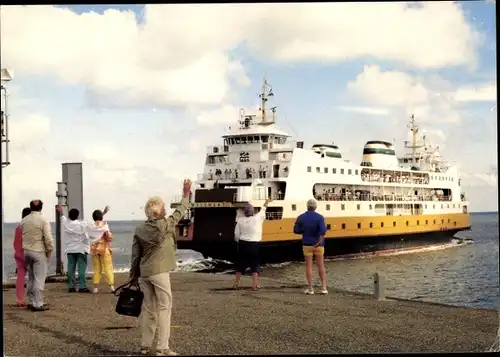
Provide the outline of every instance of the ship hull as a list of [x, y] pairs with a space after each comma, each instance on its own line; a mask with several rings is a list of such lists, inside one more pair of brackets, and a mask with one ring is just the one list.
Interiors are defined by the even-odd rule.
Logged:
[[[406, 234], [400, 234], [380, 236], [373, 236], [341, 238], [334, 238], [326, 239], [325, 248], [325, 257], [334, 257], [364, 255], [371, 255], [386, 252], [407, 250], [436, 245], [445, 244], [451, 242], [456, 233], [465, 229], [451, 229], [453, 230]], [[207, 258], [211, 258], [234, 262], [236, 258], [237, 246], [235, 242], [229, 241], [222, 241], [205, 237], [204, 241], [188, 240], [181, 240], [177, 242], [178, 249], [190, 249], [198, 252], [202, 254]], [[271, 242], [261, 242], [260, 255], [262, 264], [269, 264], [303, 260], [301, 241], [296, 239]]]

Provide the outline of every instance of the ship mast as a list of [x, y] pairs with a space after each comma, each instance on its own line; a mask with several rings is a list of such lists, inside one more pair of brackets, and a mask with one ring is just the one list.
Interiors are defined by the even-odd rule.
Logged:
[[405, 143], [405, 147], [407, 148], [411, 148], [412, 150], [411, 158], [412, 166], [415, 166], [415, 159], [416, 149], [422, 147], [422, 145], [418, 146], [417, 143], [417, 134], [419, 130], [418, 126], [416, 124], [414, 114], [412, 114], [410, 118], [409, 124], [408, 127], [409, 127], [411, 132], [412, 132], [412, 144], [411, 146], [407, 145], [407, 140]]
[[266, 115], [267, 113], [266, 105], [269, 96], [274, 96], [273, 92], [272, 91], [272, 87], [268, 92], [268, 87], [270, 87], [267, 81], [266, 75], [264, 75], [262, 88], [262, 92], [258, 95], [261, 100], [261, 115], [262, 119], [260, 124], [266, 125], [267, 124], [271, 124], [274, 120], [275, 114], [275, 108], [272, 108], [273, 114], [273, 121], [268, 123]]

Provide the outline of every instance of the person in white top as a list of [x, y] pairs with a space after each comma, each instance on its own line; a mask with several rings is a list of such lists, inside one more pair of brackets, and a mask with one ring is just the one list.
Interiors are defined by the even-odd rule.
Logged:
[[[75, 285], [75, 272], [78, 271], [78, 292], [82, 293], [86, 293], [90, 292], [86, 284], [86, 273], [88, 261], [87, 258], [90, 251], [90, 241], [88, 233], [89, 223], [86, 221], [78, 219], [80, 213], [78, 209], [73, 208], [68, 213], [68, 219], [63, 214], [63, 209], [61, 206], [57, 206], [57, 210], [61, 215], [62, 234], [66, 244], [67, 265], [68, 289], [69, 292], [76, 292]], [[108, 208], [106, 207], [104, 211], [107, 212]]]
[[244, 209], [244, 217], [240, 217], [237, 221], [234, 234], [238, 246], [237, 263], [237, 269], [233, 288], [238, 289], [241, 277], [249, 266], [252, 273], [252, 280], [253, 290], [260, 290], [259, 281], [260, 264], [259, 253], [259, 248], [262, 237], [262, 227], [266, 217], [266, 209], [271, 199], [267, 199], [260, 211], [256, 214], [252, 205], [248, 204]]
[[104, 215], [107, 211], [107, 206], [104, 211], [99, 210], [95, 210], [92, 215], [94, 222], [88, 226], [87, 230], [91, 243], [92, 263], [93, 275], [92, 279], [93, 285], [93, 293], [99, 293], [98, 286], [103, 276], [111, 291], [114, 292], [114, 270], [112, 262], [112, 252], [111, 248], [112, 234], [108, 225], [104, 220]]

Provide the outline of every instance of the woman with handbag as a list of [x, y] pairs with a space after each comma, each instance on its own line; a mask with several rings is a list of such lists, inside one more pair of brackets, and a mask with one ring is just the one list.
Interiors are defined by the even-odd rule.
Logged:
[[87, 226], [87, 231], [90, 241], [91, 239], [90, 250], [92, 257], [92, 263], [93, 275], [92, 279], [93, 285], [93, 293], [99, 293], [98, 287], [103, 275], [112, 293], [115, 291], [114, 284], [114, 271], [112, 261], [112, 252], [111, 248], [112, 234], [110, 231], [108, 224], [103, 221], [104, 213], [100, 210], [94, 210], [93, 215], [94, 223]]
[[175, 228], [177, 224], [183, 217], [189, 206], [189, 200], [192, 182], [186, 178], [183, 185], [183, 197], [179, 205], [172, 215], [167, 217], [164, 201], [159, 197], [153, 197], [148, 200], [145, 206], [146, 221], [138, 225], [134, 233], [132, 249], [132, 260], [130, 272], [130, 284], [139, 283], [140, 288], [144, 295], [142, 308], [141, 335], [141, 354], [146, 355], [151, 352], [153, 339], [158, 328], [158, 339], [156, 351], [156, 356], [173, 356], [178, 354], [170, 349], [169, 343], [172, 301], [172, 297], [169, 272], [176, 268], [176, 243], [175, 239], [176, 233]]

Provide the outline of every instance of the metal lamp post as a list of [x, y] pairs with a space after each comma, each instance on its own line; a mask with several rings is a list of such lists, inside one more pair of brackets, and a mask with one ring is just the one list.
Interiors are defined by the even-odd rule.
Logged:
[[[1, 122], [1, 146], [6, 148], [0, 152], [2, 152], [1, 159], [1, 188], [0, 186], [2, 207], [1, 208], [1, 220], [2, 242], [4, 245], [4, 209], [3, 205], [4, 199], [3, 193], [4, 169], [10, 164], [9, 157], [9, 139], [8, 120], [9, 116], [8, 109], [8, 92], [6, 86], [13, 78], [12, 73], [6, 69], [1, 69], [0, 78], [0, 90], [3, 95], [3, 105], [0, 112]], [[5, 277], [4, 264], [2, 264], [2, 281], [5, 282]], [[2, 249], [2, 258], [4, 258], [4, 249]]]

